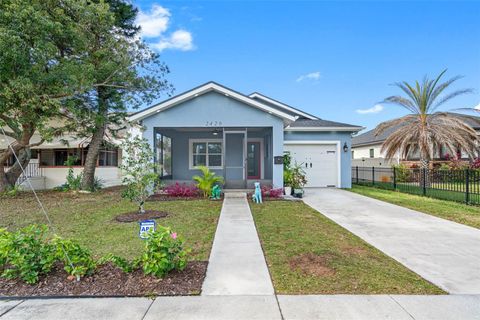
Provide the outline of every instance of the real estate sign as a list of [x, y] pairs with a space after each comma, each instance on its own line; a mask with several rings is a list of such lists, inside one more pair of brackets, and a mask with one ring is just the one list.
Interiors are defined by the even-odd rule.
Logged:
[[148, 233], [150, 230], [155, 231], [155, 227], [156, 225], [154, 220], [142, 220], [144, 221], [140, 221], [139, 226], [140, 224], [139, 232], [139, 236], [141, 239], [145, 239], [148, 237]]

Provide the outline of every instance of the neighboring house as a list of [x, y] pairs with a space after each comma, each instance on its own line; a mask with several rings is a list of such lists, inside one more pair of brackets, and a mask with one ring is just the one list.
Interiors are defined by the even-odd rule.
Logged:
[[293, 159], [304, 167], [308, 181], [307, 187], [336, 187], [349, 188], [351, 184], [351, 134], [360, 131], [363, 127], [324, 120], [258, 93], [254, 93], [247, 96], [214, 82], [209, 82], [134, 114], [129, 117], [130, 121], [140, 124], [142, 128], [140, 132], [149, 142], [154, 149], [157, 162], [162, 166], [161, 175], [164, 182], [190, 182], [193, 175], [198, 174], [197, 166], [204, 165], [225, 178], [225, 188], [240, 188], [251, 187], [255, 180], [276, 187], [283, 187], [283, 151], [289, 151]]
[[[29, 177], [33, 187], [38, 190], [47, 189], [51, 189], [65, 183], [68, 170], [69, 167], [65, 166], [65, 162], [69, 156], [75, 156], [77, 159], [77, 163], [73, 166], [75, 174], [79, 174], [82, 170], [88, 147], [89, 140], [85, 139], [77, 138], [73, 135], [66, 135], [55, 138], [49, 142], [45, 142], [39, 146], [32, 148], [32, 157], [23, 174], [17, 183], [24, 189], [30, 189], [25, 179]], [[119, 164], [121, 160], [121, 152], [118, 147], [119, 141], [110, 138], [107, 144], [101, 149], [97, 163], [96, 176], [101, 179], [104, 186], [112, 186], [121, 184], [121, 173], [119, 168]], [[10, 138], [5, 138], [0, 132], [0, 150], [5, 150], [14, 140]], [[31, 140], [31, 144], [40, 141], [39, 135], [34, 135]], [[13, 156], [7, 160], [7, 166], [12, 165], [15, 160]]]
[[[401, 162], [410, 163], [416, 163], [419, 159], [419, 154], [413, 154], [406, 159], [404, 159], [398, 156], [394, 159], [386, 160], [384, 153], [381, 152], [381, 148], [382, 144], [392, 132], [396, 131], [396, 128], [390, 128], [380, 135], [376, 136], [374, 129], [353, 137], [352, 140], [352, 166], [368, 166], [389, 167], [394, 164], [397, 164]], [[452, 115], [460, 119], [477, 131], [480, 135], [480, 117], [455, 113], [449, 113]], [[449, 156], [451, 157], [456, 155], [447, 154], [449, 153], [444, 148], [440, 148], [435, 154], [434, 161], [439, 162], [446, 161]], [[462, 159], [468, 160], [466, 154], [461, 154]]]

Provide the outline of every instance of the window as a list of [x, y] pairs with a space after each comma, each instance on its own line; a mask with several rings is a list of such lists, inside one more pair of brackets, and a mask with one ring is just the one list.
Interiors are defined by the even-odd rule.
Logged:
[[354, 159], [354, 152], [352, 149], [351, 154], [351, 158]]
[[98, 162], [98, 166], [118, 166], [118, 150], [117, 148], [109, 147], [104, 147], [99, 151]]
[[370, 149], [369, 150], [369, 154], [370, 158], [374, 158], [374, 149], [372, 148]]
[[217, 169], [221, 169], [223, 164], [222, 153], [222, 140], [214, 139], [209, 140], [190, 140], [190, 169], [200, 166], [206, 166], [210, 168]]
[[[88, 148], [72, 148], [68, 149], [45, 149], [39, 150], [40, 165], [48, 167], [52, 166], [61, 167], [65, 167], [66, 160], [70, 157], [74, 157], [75, 161], [73, 164], [75, 166], [83, 166], [85, 162], [88, 150]], [[114, 147], [109, 147], [105, 146], [100, 149], [96, 165], [100, 167], [109, 166], [118, 166], [118, 148]]]

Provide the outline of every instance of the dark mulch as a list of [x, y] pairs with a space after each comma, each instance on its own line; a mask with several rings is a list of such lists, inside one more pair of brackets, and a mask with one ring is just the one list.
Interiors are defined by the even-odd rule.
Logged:
[[167, 212], [155, 210], [145, 210], [145, 213], [143, 214], [138, 213], [138, 211], [126, 213], [120, 215], [115, 217], [115, 220], [119, 222], [124, 222], [124, 223], [141, 221], [151, 219], [156, 219], [163, 218], [167, 217], [169, 213]]
[[0, 297], [58, 296], [141, 296], [164, 295], [186, 295], [199, 294], [206, 272], [207, 262], [195, 261], [188, 263], [187, 267], [182, 271], [173, 271], [164, 278], [159, 278], [144, 275], [141, 269], [135, 271], [131, 273], [125, 273], [110, 263], [98, 267], [93, 275], [82, 278], [79, 282], [67, 280], [67, 274], [63, 269], [61, 265], [56, 266], [54, 270], [36, 284], [32, 285], [27, 284], [20, 280], [11, 280], [0, 278]]
[[170, 201], [189, 200], [200, 200], [204, 198], [199, 196], [185, 197], [181, 197], [171, 196], [164, 194], [154, 194], [147, 199], [147, 201]]

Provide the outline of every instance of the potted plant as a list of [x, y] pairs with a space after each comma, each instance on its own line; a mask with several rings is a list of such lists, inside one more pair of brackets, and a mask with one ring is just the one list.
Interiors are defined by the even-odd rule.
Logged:
[[303, 188], [307, 182], [305, 171], [303, 169], [302, 165], [300, 164], [295, 163], [295, 165], [291, 167], [291, 185], [293, 189], [293, 192], [294, 196], [301, 198], [303, 195]]

